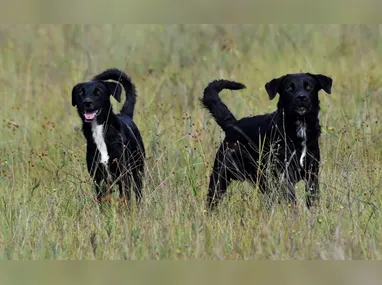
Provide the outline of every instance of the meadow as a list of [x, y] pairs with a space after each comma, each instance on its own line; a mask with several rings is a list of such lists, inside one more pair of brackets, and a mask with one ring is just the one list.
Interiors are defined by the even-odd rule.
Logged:
[[[382, 26], [322, 25], [5, 25], [0, 25], [0, 259], [330, 259], [382, 259], [382, 226], [380, 213], [382, 201], [382, 124], [381, 119], [382, 95]], [[243, 82], [248, 89], [235, 92], [223, 91], [220, 96], [237, 118], [274, 111], [278, 100], [269, 101], [264, 85], [273, 78], [293, 72], [323, 73], [333, 78], [332, 95], [320, 91], [322, 136], [320, 141], [322, 162], [320, 171], [321, 205], [311, 213], [305, 207], [303, 182], [297, 185], [300, 214], [296, 217], [284, 203], [270, 212], [264, 211], [255, 188], [246, 183], [234, 183], [215, 214], [207, 215], [205, 211], [206, 192], [214, 156], [224, 134], [199, 102], [206, 84], [215, 79], [222, 78]], [[95, 202], [93, 186], [85, 165], [86, 144], [81, 132], [81, 122], [71, 104], [71, 91], [73, 86], [110, 67], [120, 68], [130, 75], [138, 90], [135, 119], [145, 142], [147, 158], [143, 205], [139, 208], [133, 206], [129, 211], [115, 199], [111, 205], [100, 206]], [[113, 100], [114, 110], [118, 111], [122, 105]]]

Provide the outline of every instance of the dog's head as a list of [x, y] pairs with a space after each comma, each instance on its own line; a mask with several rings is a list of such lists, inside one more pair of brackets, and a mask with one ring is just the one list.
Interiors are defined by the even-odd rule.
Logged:
[[77, 107], [79, 115], [84, 122], [91, 122], [96, 120], [100, 124], [104, 122], [107, 118], [111, 108], [110, 95], [114, 96], [114, 98], [120, 103], [122, 89], [120, 84], [114, 82], [102, 81], [89, 81], [87, 82], [79, 83], [73, 87], [72, 92], [72, 105]]
[[279, 100], [278, 107], [285, 110], [286, 114], [303, 116], [318, 112], [319, 108], [319, 102], [318, 93], [322, 88], [326, 93], [331, 94], [332, 79], [327, 76], [319, 74], [301, 73], [297, 73], [295, 74], [288, 74], [276, 79], [274, 79], [266, 83], [265, 87], [271, 101], [278, 92], [280, 96]]

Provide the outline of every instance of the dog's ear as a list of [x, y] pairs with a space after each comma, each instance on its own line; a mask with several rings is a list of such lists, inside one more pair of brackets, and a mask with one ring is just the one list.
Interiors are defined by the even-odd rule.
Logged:
[[76, 99], [77, 95], [81, 89], [82, 85], [82, 83], [79, 83], [73, 87], [72, 92], [72, 106], [76, 106], [77, 105], [77, 101]]
[[119, 102], [121, 102], [121, 98], [122, 88], [120, 84], [118, 83], [106, 81], [101, 82], [106, 86], [112, 96]]
[[273, 100], [276, 95], [279, 91], [279, 89], [278, 89], [280, 84], [285, 77], [285, 75], [279, 78], [276, 78], [266, 83], [265, 88], [269, 96], [269, 99], [272, 100]]
[[327, 94], [331, 94], [332, 80], [333, 82], [332, 78], [329, 77], [321, 74], [310, 74], [309, 72], [309, 75], [316, 79], [318, 82], [320, 86], [320, 89], [323, 89]]

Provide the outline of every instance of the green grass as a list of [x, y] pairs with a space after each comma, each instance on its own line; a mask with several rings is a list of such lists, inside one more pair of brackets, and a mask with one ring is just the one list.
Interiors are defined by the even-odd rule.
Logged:
[[[380, 115], [382, 102], [382, 48], [380, 26], [293, 25], [233, 26], [190, 25], [88, 26], [13, 26], [1, 25], [0, 30], [0, 83], [0, 259], [378, 259], [382, 258], [382, 232], [380, 211], [382, 198], [382, 124]], [[274, 110], [277, 100], [269, 101], [263, 85], [271, 79], [289, 73], [302, 71], [327, 74], [333, 78], [334, 84], [331, 95], [320, 92], [321, 105], [320, 120], [324, 130], [321, 139], [322, 162], [320, 176], [322, 203], [316, 212], [310, 213], [304, 208], [303, 183], [298, 184], [300, 214], [297, 218], [283, 204], [270, 213], [261, 208], [257, 191], [245, 183], [234, 183], [214, 216], [204, 215], [208, 178], [216, 151], [223, 134], [206, 110], [201, 108], [198, 100], [208, 82], [217, 78], [236, 80], [248, 85], [245, 91], [222, 92], [222, 99], [238, 118]], [[138, 209], [134, 207], [129, 211], [115, 201], [111, 206], [99, 207], [94, 201], [94, 194], [85, 163], [85, 141], [80, 130], [80, 120], [71, 104], [71, 90], [74, 85], [110, 67], [122, 68], [131, 76], [139, 92], [134, 118], [142, 133], [147, 151], [144, 205]], [[117, 110], [122, 105], [112, 102]]]

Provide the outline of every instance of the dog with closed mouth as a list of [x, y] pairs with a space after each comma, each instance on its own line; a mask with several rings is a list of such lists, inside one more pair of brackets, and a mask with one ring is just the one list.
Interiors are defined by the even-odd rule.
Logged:
[[300, 180], [305, 180], [306, 200], [306, 206], [310, 208], [319, 203], [319, 184], [318, 180], [320, 156], [319, 140], [321, 129], [318, 116], [320, 109], [320, 104], [318, 93], [322, 89], [330, 95], [332, 86], [332, 78], [321, 74], [295, 73], [276, 78], [266, 83], [265, 88], [271, 101], [279, 93], [279, 99], [276, 111], [272, 113], [243, 118], [238, 121], [219, 97], [219, 92], [224, 89], [235, 90], [246, 88], [243, 84], [237, 82], [225, 80], [214, 80], [205, 88], [201, 103], [210, 113], [225, 133], [225, 137], [216, 154], [208, 189], [207, 204], [210, 210], [214, 209], [226, 192], [232, 180], [250, 181], [253, 186], [258, 185], [260, 192], [266, 195], [270, 193], [270, 181], [276, 181], [277, 185], [281, 187], [280, 191], [291, 205], [296, 205], [296, 192], [294, 187]]
[[[82, 131], [87, 143], [86, 161], [88, 170], [95, 183], [97, 200], [100, 201], [110, 196], [112, 186], [118, 184], [121, 199], [130, 201], [132, 188], [135, 194], [137, 203], [141, 201], [144, 171], [145, 151], [144, 144], [139, 129], [133, 121], [133, 117], [136, 100], [136, 89], [130, 78], [123, 71], [116, 69], [108, 69], [97, 75], [90, 81], [76, 84], [72, 90], [72, 105], [77, 107], [78, 114], [82, 121]], [[125, 92], [126, 100], [119, 114], [114, 114], [109, 96], [113, 96], [119, 103], [121, 100], [122, 86]]]

